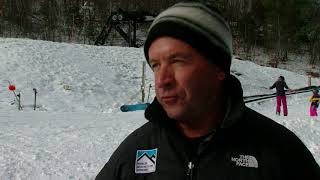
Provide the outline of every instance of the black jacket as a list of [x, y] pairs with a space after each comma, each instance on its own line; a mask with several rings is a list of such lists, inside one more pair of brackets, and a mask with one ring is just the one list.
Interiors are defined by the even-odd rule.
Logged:
[[175, 125], [173, 120], [168, 118], [161, 106], [156, 99], [146, 110], [145, 115], [149, 122], [142, 126], [127, 137], [121, 144], [95, 179], [98, 180], [199, 180], [291, 180], [295, 179], [320, 180], [320, 168], [309, 151], [304, 145], [292, 132], [268, 118], [246, 107], [242, 99], [242, 91], [240, 83], [237, 79], [232, 77], [226, 85], [228, 89], [232, 90], [231, 97], [229, 97], [229, 107], [224, 121], [220, 128], [203, 140], [199, 145], [196, 152], [193, 156], [188, 155], [188, 149], [186, 139], [180, 134]]
[[279, 96], [285, 96], [285, 88], [288, 89], [289, 89], [285, 81], [283, 81], [279, 80], [275, 82], [270, 88], [271, 89], [276, 88], [276, 95]]

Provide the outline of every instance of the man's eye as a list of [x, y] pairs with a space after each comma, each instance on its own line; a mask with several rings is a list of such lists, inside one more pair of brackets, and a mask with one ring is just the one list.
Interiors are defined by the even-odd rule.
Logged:
[[159, 64], [157, 63], [153, 63], [152, 62], [151, 67], [153, 70], [159, 66]]
[[183, 59], [174, 59], [173, 58], [172, 63], [184, 63], [187, 62]]

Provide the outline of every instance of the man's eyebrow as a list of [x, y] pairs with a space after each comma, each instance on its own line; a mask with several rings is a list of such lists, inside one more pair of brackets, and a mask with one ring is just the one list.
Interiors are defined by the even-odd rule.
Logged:
[[[189, 54], [191, 53], [179, 52], [174, 52], [176, 53], [171, 53], [167, 55], [166, 56], [167, 59], [169, 59], [182, 58], [189, 59], [191, 55]], [[149, 61], [148, 59], [149, 63], [159, 62], [157, 61], [159, 61], [158, 59], [154, 59], [149, 57]]]
[[159, 61], [158, 60], [151, 58], [149, 58], [149, 63], [155, 62]]
[[174, 52], [176, 53], [172, 53], [168, 55], [168, 58], [171, 59], [178, 58], [176, 57], [189, 58], [190, 57], [190, 53], [188, 53], [182, 52], [184, 53], [180, 52]]

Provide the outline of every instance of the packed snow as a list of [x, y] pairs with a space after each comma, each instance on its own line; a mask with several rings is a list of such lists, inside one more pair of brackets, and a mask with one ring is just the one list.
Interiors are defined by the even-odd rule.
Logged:
[[[141, 102], [141, 87], [142, 65], [144, 58], [143, 49], [120, 47], [102, 47], [74, 44], [59, 43], [21, 39], [0, 38], [0, 160], [0, 180], [26, 180], [93, 179], [105, 164], [114, 150], [128, 134], [146, 122], [142, 111], [124, 113], [119, 111], [119, 107], [123, 104], [132, 104]], [[275, 98], [246, 104], [250, 107], [284, 125], [299, 136], [314, 156], [316, 160], [320, 165], [320, 117], [313, 118], [309, 116], [309, 105], [308, 98], [312, 94], [308, 92], [287, 97], [289, 113], [287, 117], [275, 115]], [[275, 92], [268, 89], [279, 76], [283, 74], [289, 87], [293, 89], [307, 86], [308, 78], [304, 75], [284, 70], [260, 66], [248, 61], [242, 61], [234, 59], [231, 70], [242, 82], [245, 96]], [[150, 102], [154, 98], [153, 79], [152, 73], [147, 66], [146, 71], [146, 78], [145, 99]], [[21, 95], [21, 102], [22, 110], [19, 111], [13, 92], [8, 90], [9, 82], [17, 87], [16, 93]], [[34, 108], [34, 93], [33, 88], [37, 89], [36, 111]], [[312, 79], [312, 85], [320, 85], [320, 79]], [[305, 64], [296, 64], [296, 68]]]

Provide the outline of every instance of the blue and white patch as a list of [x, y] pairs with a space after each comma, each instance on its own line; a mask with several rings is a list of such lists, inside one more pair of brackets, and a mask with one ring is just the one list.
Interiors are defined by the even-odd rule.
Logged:
[[137, 150], [136, 154], [135, 167], [135, 172], [136, 174], [140, 174], [151, 173], [156, 171], [156, 167], [157, 151], [157, 147], [156, 149], [146, 150]]

